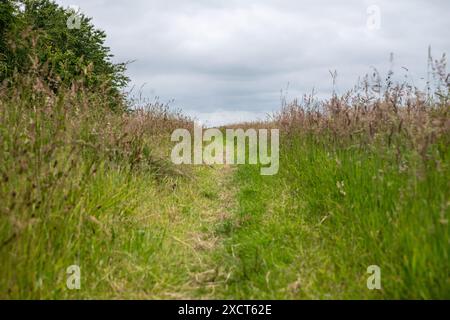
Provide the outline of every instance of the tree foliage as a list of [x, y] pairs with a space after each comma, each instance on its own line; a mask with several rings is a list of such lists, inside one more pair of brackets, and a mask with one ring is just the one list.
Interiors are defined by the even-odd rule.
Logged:
[[[87, 88], [107, 87], [111, 94], [115, 95], [119, 94], [121, 88], [127, 84], [128, 80], [124, 73], [126, 68], [124, 63], [116, 64], [111, 61], [112, 55], [109, 48], [105, 44], [106, 33], [95, 28], [90, 18], [84, 15], [62, 7], [50, 0], [1, 0], [0, 5], [0, 81], [10, 78], [15, 73], [26, 73], [34, 70], [37, 63], [45, 66], [47, 80], [52, 83], [56, 91], [60, 85], [69, 85], [75, 80], [81, 80]], [[73, 18], [75, 13], [79, 22], [75, 28], [68, 28], [68, 20]]]

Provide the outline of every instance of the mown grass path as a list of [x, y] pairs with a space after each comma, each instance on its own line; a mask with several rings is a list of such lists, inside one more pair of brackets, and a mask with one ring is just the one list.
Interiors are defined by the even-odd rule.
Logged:
[[[429, 191], [438, 186], [448, 195], [448, 174], [431, 174], [418, 183], [416, 193], [421, 192], [421, 196], [390, 192], [381, 199], [375, 191], [398, 185], [405, 190], [411, 190], [410, 176], [406, 175], [400, 181], [394, 167], [389, 173], [382, 162], [358, 161], [343, 154], [336, 161], [336, 156], [320, 150], [297, 147], [291, 158], [284, 160], [282, 170], [277, 176], [261, 176], [259, 167], [254, 165], [226, 166], [199, 166], [188, 168], [186, 176], [173, 176], [158, 180], [150, 173], [125, 171], [101, 166], [72, 197], [75, 206], [35, 220], [34, 224], [22, 230], [19, 237], [1, 248], [0, 297], [32, 299], [105, 299], [280, 299], [405, 298], [448, 297], [448, 286], [445, 281], [448, 269], [448, 232], [446, 220], [438, 220], [447, 208], [438, 206], [449, 197], [432, 197]], [[382, 269], [382, 290], [367, 290], [367, 266], [378, 263]], [[81, 290], [69, 290], [66, 286], [66, 268], [74, 264], [81, 267]], [[416, 217], [427, 220], [423, 227], [417, 223], [408, 228]], [[372, 179], [382, 167], [384, 171], [383, 179]], [[63, 205], [67, 201], [63, 196], [52, 200]], [[362, 193], [361, 182], [369, 191]]]
[[165, 222], [166, 232], [163, 243], [154, 258], [155, 263], [159, 263], [158, 274], [159, 280], [149, 293], [144, 295], [145, 298], [196, 299], [216, 298], [218, 289], [224, 287], [229, 275], [224, 268], [222, 252], [224, 251], [225, 236], [220, 230], [222, 226], [228, 222], [237, 208], [236, 195], [237, 189], [233, 181], [235, 168], [228, 166], [201, 166], [193, 169], [193, 179], [183, 179], [177, 182], [173, 193], [165, 200], [173, 205], [166, 205], [165, 211], [173, 212], [172, 218]]

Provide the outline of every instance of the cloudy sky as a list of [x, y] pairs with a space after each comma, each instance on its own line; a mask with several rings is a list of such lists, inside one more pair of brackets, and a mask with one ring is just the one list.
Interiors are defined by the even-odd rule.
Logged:
[[86, 15], [92, 17], [95, 25], [108, 33], [107, 43], [111, 48], [117, 62], [136, 60], [128, 67], [128, 74], [137, 90], [142, 87], [142, 95], [152, 100], [157, 95], [162, 102], [175, 100], [170, 104], [211, 125], [262, 118], [279, 107], [281, 91], [290, 100], [314, 89], [322, 97], [328, 97], [333, 89], [329, 70], [338, 70], [337, 91], [342, 92], [354, 85], [358, 78], [375, 67], [385, 73], [388, 69], [390, 52], [394, 53], [394, 71], [403, 72], [402, 66], [409, 68], [409, 76], [419, 85], [426, 73], [428, 44], [436, 58], [450, 51], [449, 29], [450, 0], [426, 0], [364, 1], [360, 0], [336, 1], [317, 0], [311, 1], [283, 0], [127, 0], [56, 0], [64, 6], [75, 5]]

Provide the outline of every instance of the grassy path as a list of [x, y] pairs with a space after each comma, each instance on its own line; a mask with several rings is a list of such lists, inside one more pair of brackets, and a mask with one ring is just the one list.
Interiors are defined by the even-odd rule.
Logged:
[[[215, 227], [228, 217], [233, 207], [233, 193], [230, 181], [232, 175], [231, 168], [208, 167], [193, 167], [191, 178], [175, 178], [145, 189], [139, 196], [141, 205], [134, 210], [135, 215], [131, 217], [133, 230], [129, 230], [131, 245], [123, 252], [124, 258], [114, 264], [115, 271], [109, 270], [111, 277], [100, 283], [94, 292], [86, 292], [87, 296], [97, 295], [116, 298], [159, 299], [183, 299], [214, 298], [216, 287], [222, 285], [226, 278], [220, 265], [215, 259], [215, 252], [220, 251], [223, 242]], [[136, 228], [144, 234], [135, 236]], [[96, 274], [106, 271], [97, 270]], [[96, 291], [103, 287], [102, 291]]]
[[224, 287], [229, 275], [223, 267], [224, 236], [222, 228], [231, 218], [236, 208], [236, 187], [233, 183], [234, 168], [227, 166], [206, 166], [194, 168], [194, 179], [184, 179], [177, 181], [176, 191], [164, 200], [166, 207], [164, 211], [173, 210], [173, 217], [165, 222], [166, 233], [162, 246], [154, 258], [159, 267], [158, 274], [159, 280], [151, 290], [150, 294], [138, 295], [138, 297], [155, 298], [185, 299], [194, 298], [199, 299], [216, 298], [218, 289]]
[[[214, 298], [218, 287], [224, 285], [228, 275], [223, 268], [221, 254], [224, 244], [223, 235], [219, 230], [235, 208], [235, 191], [232, 183], [233, 169], [229, 167], [213, 167], [204, 166], [192, 168], [191, 177], [175, 177], [156, 180], [152, 174], [139, 171], [135, 173], [103, 167], [98, 168], [85, 185], [81, 184], [77, 191], [70, 195], [73, 206], [67, 207], [68, 199], [59, 194], [53, 195], [54, 211], [42, 218], [34, 219], [34, 224], [22, 229], [19, 237], [3, 245], [0, 252], [0, 297], [7, 298], [40, 299], [89, 299], [93, 298], [136, 299], [163, 299]], [[66, 285], [67, 276], [66, 269], [75, 264], [81, 269], [81, 289], [70, 291]]]
[[[427, 196], [416, 197], [412, 194], [399, 207], [398, 202], [406, 195], [390, 192], [389, 202], [380, 202], [373, 190], [382, 190], [396, 183], [407, 191], [411, 184], [406, 174], [401, 181], [397, 172], [386, 172], [383, 180], [373, 178], [383, 164], [356, 161], [353, 155], [340, 154], [340, 161], [326, 152], [315, 149], [302, 150], [299, 145], [289, 158], [283, 160], [286, 169], [275, 176], [261, 176], [258, 166], [203, 166], [190, 168], [190, 177], [171, 177], [160, 181], [150, 174], [99, 167], [86, 184], [69, 194], [74, 207], [65, 207], [68, 199], [58, 194], [51, 199], [55, 204], [54, 211], [22, 229], [19, 237], [3, 246], [0, 252], [2, 264], [0, 271], [0, 297], [50, 299], [56, 298], [172, 299], [275, 299], [444, 297], [448, 295], [445, 279], [440, 284], [435, 281], [448, 270], [446, 245], [448, 241], [447, 225], [439, 219], [433, 229], [413, 225], [415, 233], [404, 227], [416, 222], [411, 218], [431, 219], [440, 214], [436, 208], [447, 198], [431, 197], [429, 192], [436, 186], [447, 191], [447, 174], [433, 174], [419, 182], [416, 189]], [[383, 268], [383, 290], [369, 291], [366, 286], [367, 266], [375, 262]], [[74, 263], [81, 267], [81, 290], [68, 290], [66, 286], [66, 268]], [[424, 281], [416, 283], [407, 283], [416, 276]], [[345, 181], [345, 190], [335, 181]], [[362, 193], [361, 182], [370, 191]], [[365, 168], [358, 168], [357, 163], [363, 163]], [[422, 203], [419, 199], [428, 199], [429, 203]], [[415, 284], [415, 291], [406, 291]], [[429, 210], [426, 216], [417, 214]], [[418, 260], [422, 255], [429, 260]], [[429, 220], [423, 225], [433, 225]]]
[[[406, 227], [410, 221], [398, 220], [395, 225], [388, 225], [384, 216], [372, 218], [376, 211], [379, 204], [362, 197], [358, 188], [359, 178], [369, 177], [379, 170], [366, 160], [366, 168], [355, 174], [355, 155], [341, 164], [325, 153], [310, 150], [296, 157], [301, 161], [298, 165], [291, 159], [292, 169], [275, 176], [261, 176], [258, 166], [246, 165], [232, 168], [222, 166], [197, 168], [196, 177], [190, 188], [179, 189], [178, 195], [182, 201], [178, 203], [179, 208], [190, 203], [190, 215], [181, 215], [178, 222], [172, 225], [169, 237], [161, 253], [174, 263], [173, 268], [162, 265], [162, 275], [167, 275], [169, 280], [178, 274], [178, 280], [160, 284], [160, 291], [153, 289], [150, 297], [165, 298], [261, 299], [376, 299], [409, 297], [413, 298], [448, 295], [445, 282], [435, 287], [424, 287], [419, 283], [414, 291], [409, 292], [405, 286], [411, 272], [427, 281], [435, 281], [418, 269], [414, 252], [409, 252], [409, 242], [403, 242], [401, 238], [419, 241], [420, 233], [410, 233]], [[367, 290], [367, 267], [372, 264], [379, 264], [383, 271], [382, 290]], [[436, 260], [435, 269], [445, 275], [445, 260], [438, 256], [446, 253], [441, 250], [427, 256]], [[348, 186], [344, 193], [337, 183], [345, 173]], [[377, 180], [365, 183], [366, 187], [382, 189]], [[434, 244], [434, 238], [429, 237], [421, 246], [428, 248]], [[375, 230], [385, 230], [384, 240]], [[404, 252], [403, 260], [399, 260], [397, 252]], [[318, 168], [314, 162], [319, 159], [323, 166]], [[406, 189], [410, 184], [406, 179], [402, 182]], [[402, 238], [397, 237], [391, 228], [395, 228]], [[412, 214], [408, 208], [401, 217]], [[442, 178], [433, 183], [446, 183]], [[429, 292], [421, 291], [422, 288], [431, 288]], [[298, 166], [303, 167], [302, 171], [294, 170]], [[395, 172], [392, 181], [399, 178]], [[394, 193], [391, 203], [396, 204]], [[416, 263], [415, 270], [409, 263]], [[353, 219], [346, 219], [353, 214]], [[415, 227], [422, 232], [429, 232]]]
[[227, 166], [209, 166], [199, 169], [195, 184], [197, 195], [193, 197], [194, 210], [198, 210], [191, 221], [183, 226], [184, 232], [180, 235], [180, 239], [175, 240], [192, 252], [191, 257], [184, 267], [188, 268], [187, 272], [189, 276], [188, 280], [184, 285], [185, 290], [175, 287], [175, 292], [169, 295], [173, 298], [205, 298], [212, 299], [217, 297], [217, 290], [224, 286], [230, 275], [224, 271], [221, 253], [224, 249], [224, 235], [220, 231], [221, 227], [231, 218], [236, 208], [236, 187], [233, 183], [234, 168]]

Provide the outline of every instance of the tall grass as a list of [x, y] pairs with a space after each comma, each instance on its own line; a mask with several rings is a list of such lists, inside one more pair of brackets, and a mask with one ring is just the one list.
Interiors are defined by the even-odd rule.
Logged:
[[[228, 221], [225, 231], [229, 236], [226, 264], [232, 275], [223, 295], [228, 298], [450, 298], [449, 259], [450, 168], [450, 137], [449, 78], [445, 71], [445, 60], [432, 62], [436, 77], [435, 95], [427, 94], [406, 83], [394, 84], [390, 72], [385, 83], [371, 81], [367, 78], [353, 90], [340, 97], [334, 94], [330, 100], [320, 101], [308, 96], [301, 101], [286, 103], [270, 125], [282, 128], [279, 175], [271, 177], [261, 177], [257, 168], [248, 165], [239, 168], [235, 183], [240, 185], [239, 201], [240, 207], [236, 215]], [[366, 285], [369, 265], [379, 265], [382, 275], [382, 290], [369, 290]]]
[[[151, 289], [156, 285], [162, 285], [157, 277], [164, 277], [165, 273], [177, 266], [184, 252], [167, 240], [168, 212], [177, 215], [184, 205], [196, 206], [193, 192], [181, 192], [175, 199], [172, 192], [177, 185], [190, 184], [185, 178], [188, 174], [186, 170], [173, 167], [168, 158], [171, 128], [190, 127], [190, 120], [182, 115], [172, 113], [164, 106], [155, 104], [127, 111], [126, 100], [119, 99], [113, 103], [124, 107], [112, 109], [107, 87], [87, 90], [82, 81], [75, 81], [68, 87], [61, 84], [56, 92], [41, 75], [45, 70], [46, 64], [37, 64], [28, 74], [17, 74], [0, 85], [0, 298], [43, 298], [133, 296], [158, 295], [160, 291]], [[69, 291], [66, 286], [66, 268], [75, 264], [81, 267], [83, 278], [83, 290]], [[163, 285], [170, 286], [174, 282], [189, 279], [187, 272], [174, 272]], [[151, 260], [168, 250], [175, 250], [170, 259]], [[178, 228], [178, 237], [182, 238], [182, 232]], [[163, 214], [155, 214], [159, 209]]]
[[[192, 128], [192, 121], [180, 113], [170, 111], [166, 105], [110, 96], [107, 83], [94, 89], [85, 86], [82, 79], [65, 86], [35, 57], [30, 58], [36, 62], [30, 72], [15, 75], [0, 85], [0, 297], [5, 298], [326, 298], [450, 298], [449, 272], [450, 152], [449, 80], [443, 60], [430, 63], [436, 78], [434, 89], [423, 92], [406, 83], [394, 84], [390, 72], [385, 83], [367, 78], [348, 94], [322, 101], [309, 97], [287, 104], [267, 123], [237, 124], [233, 127], [276, 127], [281, 129], [280, 170], [276, 176], [261, 176], [258, 166], [245, 165], [238, 167], [231, 186], [227, 178], [231, 168], [174, 167], [169, 160], [171, 132], [177, 128]], [[369, 290], [366, 285], [368, 265], [379, 265], [382, 273], [382, 290]], [[68, 290], [66, 268], [73, 264], [81, 266], [82, 290]], [[237, 208], [234, 203], [233, 187], [237, 187]]]

